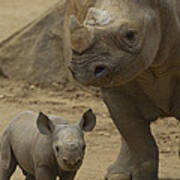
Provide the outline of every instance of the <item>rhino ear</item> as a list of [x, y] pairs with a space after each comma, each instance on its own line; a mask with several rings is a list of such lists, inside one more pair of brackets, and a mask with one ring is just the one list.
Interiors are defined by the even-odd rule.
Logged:
[[40, 112], [38, 117], [37, 120], [37, 126], [40, 132], [41, 133], [47, 135], [48, 135], [52, 134], [55, 128], [54, 124], [53, 123], [48, 117], [49, 116], [47, 116], [41, 112]]
[[94, 128], [96, 124], [96, 117], [92, 110], [90, 109], [88, 110], [84, 113], [80, 122], [79, 123], [80, 128], [84, 131], [89, 132], [87, 131], [92, 131]]

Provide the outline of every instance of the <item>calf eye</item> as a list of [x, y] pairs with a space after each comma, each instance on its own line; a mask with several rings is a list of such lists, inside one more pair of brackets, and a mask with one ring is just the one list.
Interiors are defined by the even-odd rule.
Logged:
[[82, 148], [83, 151], [85, 151], [86, 147], [86, 145], [83, 145]]
[[59, 153], [59, 147], [57, 146], [55, 148], [57, 153], [58, 151]]

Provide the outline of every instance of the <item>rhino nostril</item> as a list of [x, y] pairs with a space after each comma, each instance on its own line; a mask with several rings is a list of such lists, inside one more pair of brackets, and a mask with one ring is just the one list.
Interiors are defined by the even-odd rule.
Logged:
[[65, 157], [64, 156], [63, 161], [65, 164], [68, 164], [68, 159]]
[[106, 67], [101, 65], [100, 66], [96, 66], [94, 73], [97, 78], [99, 78], [103, 76], [106, 70]]

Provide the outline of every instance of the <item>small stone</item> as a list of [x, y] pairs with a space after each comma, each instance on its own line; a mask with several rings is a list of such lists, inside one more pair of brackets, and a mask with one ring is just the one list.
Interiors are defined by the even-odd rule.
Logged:
[[34, 90], [35, 89], [35, 85], [31, 85], [30, 88], [32, 90]]
[[164, 154], [168, 153], [171, 153], [171, 149], [172, 148], [168, 147], [163, 149], [159, 152]]
[[106, 132], [98, 132], [99, 135], [102, 136], [110, 137], [110, 134]]
[[53, 81], [52, 86], [57, 87], [60, 85], [56, 82], [54, 82]]
[[109, 137], [110, 137], [110, 134], [105, 132], [104, 135], [104, 136]]
[[2, 94], [1, 94], [0, 97], [0, 99], [2, 99], [6, 96]]

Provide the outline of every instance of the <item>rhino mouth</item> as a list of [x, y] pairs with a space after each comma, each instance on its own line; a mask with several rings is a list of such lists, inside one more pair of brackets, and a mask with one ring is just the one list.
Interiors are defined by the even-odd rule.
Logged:
[[112, 71], [110, 67], [105, 63], [93, 63], [84, 66], [80, 66], [72, 64], [69, 67], [69, 69], [74, 79], [81, 84], [85, 85], [100, 86], [105, 86], [111, 82], [112, 77]]
[[97, 66], [94, 71], [94, 74], [96, 78], [100, 78], [103, 77], [106, 71], [106, 67], [104, 66]]

